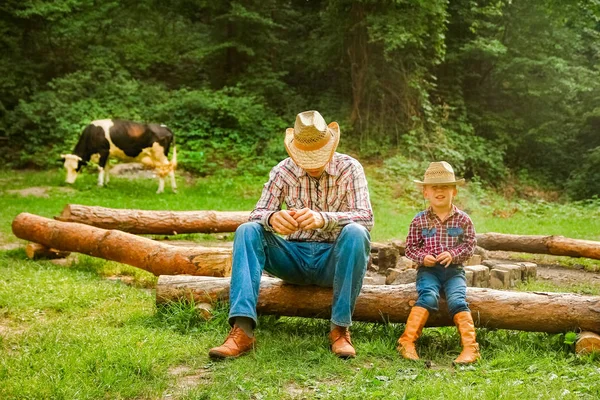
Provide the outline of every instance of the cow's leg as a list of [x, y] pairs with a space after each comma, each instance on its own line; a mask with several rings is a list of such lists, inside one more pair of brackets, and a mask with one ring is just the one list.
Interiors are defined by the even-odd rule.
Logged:
[[102, 187], [104, 184], [104, 175], [105, 173], [104, 168], [100, 167], [98, 167], [99, 173], [98, 177], [98, 181], [97, 185]]
[[174, 193], [177, 193], [177, 188], [174, 171], [170, 171], [169, 174], [171, 186]]
[[99, 165], [99, 169], [98, 186], [104, 186], [105, 180], [105, 173], [106, 175], [106, 183], [108, 183], [108, 173], [107, 162], [109, 155], [109, 151], [101, 151], [100, 154]]
[[107, 163], [104, 169], [104, 175], [105, 173], [104, 182], [106, 184], [108, 184], [110, 179], [109, 170], [110, 165]]
[[157, 192], [156, 192], [157, 194], [165, 192], [164, 191], [164, 187], [165, 183], [164, 181], [164, 177], [159, 175], [158, 177], [159, 181], [159, 186]]

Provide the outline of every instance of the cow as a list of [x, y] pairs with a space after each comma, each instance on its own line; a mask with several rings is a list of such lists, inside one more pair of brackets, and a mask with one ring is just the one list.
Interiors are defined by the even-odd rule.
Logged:
[[[140, 162], [145, 168], [153, 169], [159, 180], [159, 185], [157, 193], [162, 193], [164, 189], [164, 178], [169, 175], [173, 192], [177, 191], [174, 173], [177, 163], [173, 132], [166, 125], [158, 124], [146, 124], [122, 120], [105, 119], [93, 121], [85, 127], [74, 149], [72, 154], [63, 154], [64, 166], [67, 170], [66, 183], [74, 183], [81, 168], [87, 164], [93, 156], [99, 156], [99, 167], [98, 185], [102, 186], [109, 181], [108, 166], [107, 162], [110, 156], [125, 162]], [[170, 162], [168, 159], [169, 148], [173, 142], [173, 155]]]

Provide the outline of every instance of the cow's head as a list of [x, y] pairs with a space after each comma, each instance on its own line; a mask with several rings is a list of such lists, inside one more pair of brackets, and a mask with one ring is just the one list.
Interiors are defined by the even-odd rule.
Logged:
[[74, 183], [77, 177], [78, 172], [81, 167], [82, 158], [78, 156], [70, 154], [64, 154], [60, 157], [64, 159], [64, 166], [67, 171], [66, 182], [70, 184]]

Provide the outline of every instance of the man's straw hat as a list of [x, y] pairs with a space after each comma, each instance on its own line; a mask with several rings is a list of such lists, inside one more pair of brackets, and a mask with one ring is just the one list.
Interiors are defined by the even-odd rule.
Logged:
[[460, 185], [464, 184], [465, 180], [463, 179], [456, 180], [453, 168], [450, 164], [444, 161], [439, 162], [431, 162], [424, 175], [424, 181], [414, 180], [416, 184], [421, 186], [423, 185], [446, 184], [450, 185], [451, 184]]
[[317, 169], [326, 165], [331, 159], [339, 143], [340, 129], [337, 122], [333, 122], [328, 125], [318, 111], [311, 110], [300, 113], [296, 116], [294, 128], [287, 128], [284, 142], [287, 152], [294, 162], [300, 167], [304, 169]]

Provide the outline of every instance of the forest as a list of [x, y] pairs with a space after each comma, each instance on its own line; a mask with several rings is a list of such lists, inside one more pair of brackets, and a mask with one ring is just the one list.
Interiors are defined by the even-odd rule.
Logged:
[[600, 0], [407, 0], [385, 1], [359, 0], [258, 0], [236, 1], [178, 0], [97, 1], [93, 0], [5, 0], [0, 5], [0, 161], [7, 168], [58, 168], [60, 155], [71, 150], [84, 126], [93, 119], [118, 118], [167, 124], [175, 133], [180, 168], [205, 176], [224, 170], [234, 174], [263, 174], [286, 155], [282, 144], [284, 128], [292, 126], [295, 114], [308, 109], [318, 109], [328, 121], [339, 121], [342, 133], [340, 150], [357, 156], [361, 161], [378, 163], [391, 159], [426, 161], [445, 159], [454, 165], [461, 176], [496, 188], [517, 178], [562, 192], [571, 199], [589, 199], [600, 194]]

